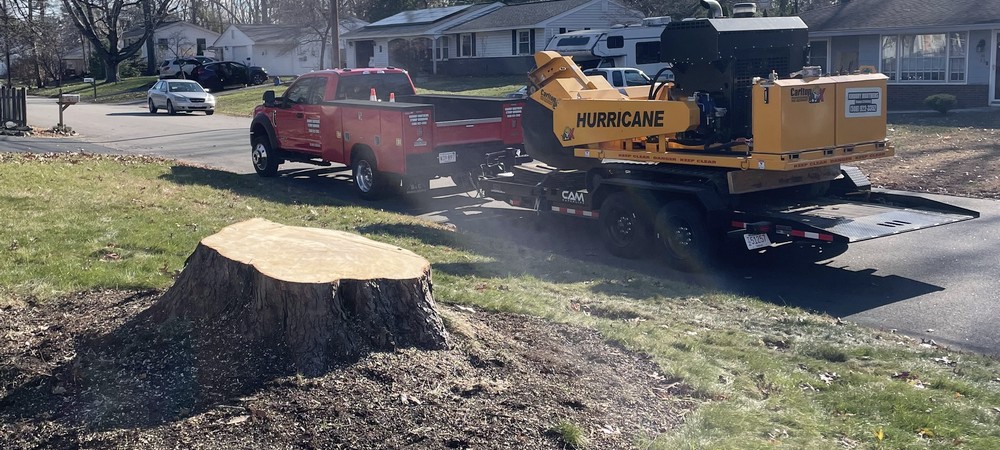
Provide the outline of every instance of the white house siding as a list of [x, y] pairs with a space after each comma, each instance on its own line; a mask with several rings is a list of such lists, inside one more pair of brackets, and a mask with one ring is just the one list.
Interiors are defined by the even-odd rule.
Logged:
[[859, 63], [863, 66], [872, 66], [878, 68], [880, 63], [880, 53], [881, 49], [880, 36], [876, 35], [865, 35], [863, 36], [859, 36]]
[[[991, 46], [993, 32], [986, 30], [970, 31], [968, 45], [969, 46], [967, 79], [969, 84], [990, 84], [993, 75], [990, 64], [992, 49], [996, 47]], [[985, 42], [983, 53], [977, 52], [977, 46], [981, 39]], [[999, 85], [996, 89], [1000, 89]]]
[[[216, 40], [220, 37], [219, 33], [183, 22], [178, 22], [156, 29], [152, 38], [155, 45], [157, 60], [160, 61], [180, 56], [184, 57], [197, 56], [197, 39], [204, 39], [205, 45], [205, 56], [215, 56], [211, 48]], [[160, 46], [164, 39], [167, 46]]]
[[543, 25], [546, 25], [544, 36], [536, 35], [536, 46], [538, 50], [544, 48], [551, 38], [560, 32], [560, 28], [570, 31], [588, 29], [598, 29], [607, 28], [619, 24], [623, 25], [641, 23], [642, 17], [633, 16], [634, 12], [622, 6], [606, 1], [602, 1], [582, 7], [561, 17], [554, 18]]
[[220, 50], [222, 54], [220, 57], [226, 60], [245, 62], [247, 57], [251, 55], [250, 49], [254, 43], [249, 37], [234, 26], [230, 26], [223, 32], [215, 42], [213, 46]]

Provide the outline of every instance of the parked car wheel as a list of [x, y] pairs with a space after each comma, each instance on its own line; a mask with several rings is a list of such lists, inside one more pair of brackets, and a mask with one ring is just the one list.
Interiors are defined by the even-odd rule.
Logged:
[[172, 115], [176, 115], [177, 113], [176, 109], [174, 108], [173, 104], [169, 99], [167, 102], [167, 108], [168, 114]]
[[214, 114], [216, 112], [213, 110], [207, 110], [206, 109], [205, 114], [209, 116]]
[[259, 176], [266, 177], [272, 177], [276, 175], [278, 167], [281, 162], [277, 156], [275, 150], [271, 148], [270, 140], [266, 137], [254, 137], [252, 141], [252, 162], [256, 172]]
[[263, 74], [259, 73], [257, 73], [252, 76], [251, 83], [255, 85], [258, 85], [263, 84], [267, 81], [267, 77]]
[[158, 110], [158, 109], [155, 105], [152, 99], [148, 99], [148, 109], [151, 114], [156, 114]]

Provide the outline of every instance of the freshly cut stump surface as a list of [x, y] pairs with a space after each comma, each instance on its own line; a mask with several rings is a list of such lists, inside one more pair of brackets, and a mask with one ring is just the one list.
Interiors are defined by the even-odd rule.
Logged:
[[319, 373], [337, 362], [369, 352], [405, 347], [439, 349], [448, 347], [448, 337], [433, 302], [430, 262], [407, 250], [341, 231], [280, 225], [263, 219], [251, 219], [225, 228], [201, 241], [175, 283], [150, 310], [150, 318], [163, 322], [178, 318], [189, 321], [199, 328], [211, 327], [221, 332], [230, 332], [243, 342], [287, 351], [297, 369], [304, 373]]

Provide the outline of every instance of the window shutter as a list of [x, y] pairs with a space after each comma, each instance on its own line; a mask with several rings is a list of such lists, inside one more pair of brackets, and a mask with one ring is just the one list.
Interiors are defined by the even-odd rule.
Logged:
[[461, 57], [465, 55], [462, 55], [461, 47], [461, 43], [462, 39], [461, 38], [461, 34], [456, 34], [455, 36], [456, 48], [455, 57]]
[[517, 55], [518, 53], [517, 30], [513, 29], [511, 31], [511, 47], [512, 55]]
[[536, 50], [535, 43], [535, 31], [536, 31], [533, 27], [530, 31], [530, 35], [529, 46], [530, 47], [529, 54], [533, 55]]
[[471, 33], [471, 37], [472, 43], [471, 47], [472, 49], [472, 54], [469, 56], [477, 56], [476, 45], [476, 35], [475, 33]]

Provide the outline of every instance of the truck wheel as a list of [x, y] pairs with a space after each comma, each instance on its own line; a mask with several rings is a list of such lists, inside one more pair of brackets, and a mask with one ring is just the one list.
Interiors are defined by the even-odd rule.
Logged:
[[661, 207], [654, 222], [657, 238], [660, 243], [668, 264], [675, 269], [686, 271], [699, 271], [709, 266], [714, 260], [718, 244], [711, 236], [701, 209], [689, 201], [676, 200], [667, 203]]
[[158, 109], [155, 105], [152, 99], [148, 99], [148, 109], [151, 114], [156, 114], [158, 110]]
[[360, 155], [352, 164], [352, 171], [355, 190], [361, 198], [368, 200], [373, 200], [380, 197], [383, 189], [382, 183], [383, 177], [379, 174], [371, 157], [367, 155]]
[[632, 197], [624, 192], [618, 192], [605, 199], [599, 212], [600, 229], [606, 247], [613, 255], [625, 258], [637, 258], [646, 254], [652, 244], [650, 221], [639, 212]]
[[255, 170], [258, 175], [264, 177], [272, 177], [276, 175], [278, 167], [281, 162], [271, 147], [269, 140], [265, 137], [255, 137], [252, 142], [252, 162]]

